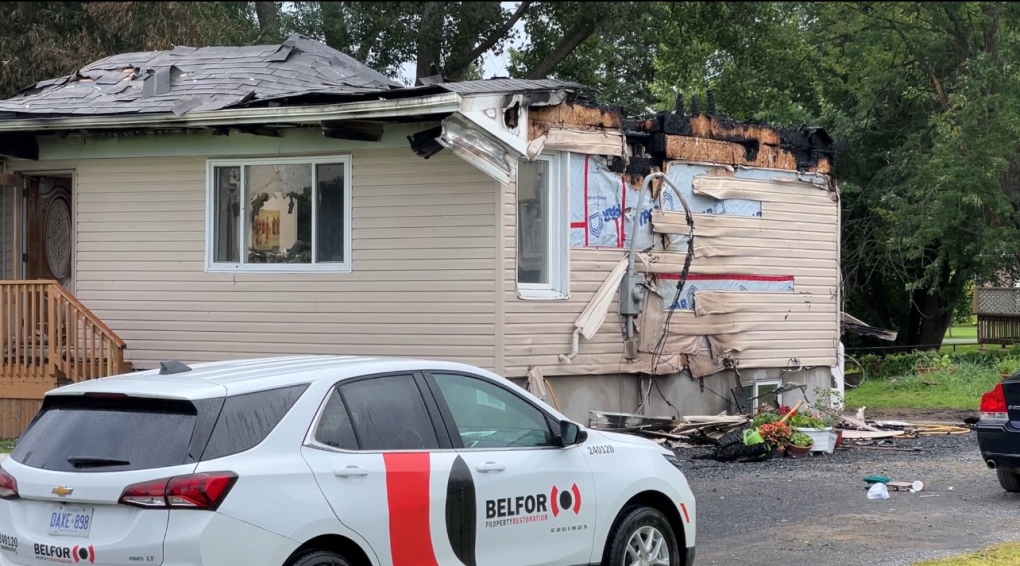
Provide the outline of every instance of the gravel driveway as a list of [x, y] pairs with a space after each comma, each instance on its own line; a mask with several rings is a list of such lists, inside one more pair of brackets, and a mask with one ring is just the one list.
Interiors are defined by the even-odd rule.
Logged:
[[[918, 560], [962, 553], [1000, 542], [1020, 540], [1020, 497], [1002, 491], [993, 472], [985, 467], [978, 452], [974, 432], [967, 435], [896, 441], [899, 447], [920, 446], [924, 452], [900, 452], [852, 449], [805, 459], [781, 459], [743, 464], [691, 459], [707, 450], [700, 448], [678, 450], [698, 505], [697, 565], [731, 566], [758, 565], [809, 566], [906, 565]], [[884, 475], [895, 481], [924, 481], [925, 491], [916, 493], [890, 491], [890, 500], [867, 500], [864, 477], [874, 474]]]

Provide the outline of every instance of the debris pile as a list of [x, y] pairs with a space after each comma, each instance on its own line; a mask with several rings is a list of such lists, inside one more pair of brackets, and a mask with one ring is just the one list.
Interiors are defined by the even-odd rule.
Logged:
[[[594, 429], [644, 436], [673, 450], [711, 446], [712, 453], [700, 457], [723, 461], [739, 461], [758, 460], [774, 456], [804, 457], [809, 454], [832, 453], [836, 450], [859, 449], [908, 452], [921, 452], [922, 448], [915, 446], [897, 446], [896, 440], [916, 439], [922, 436], [969, 434], [972, 428], [938, 423], [915, 423], [891, 420], [867, 420], [861, 408], [854, 416], [830, 409], [810, 415], [797, 413], [801, 403], [794, 408], [781, 407], [779, 411], [763, 410], [755, 416], [719, 414], [676, 417], [652, 416], [591, 410], [589, 426]], [[826, 444], [804, 436], [817, 434], [817, 438], [832, 438]], [[792, 427], [783, 424], [789, 419]]]
[[616, 413], [600, 411], [590, 411], [591, 415], [589, 424], [591, 428], [613, 432], [621, 432], [648, 437], [673, 449], [689, 448], [694, 446], [715, 445], [730, 431], [743, 430], [749, 421], [748, 417], [741, 415], [728, 415], [724, 412], [713, 416], [687, 416], [676, 419], [672, 417], [652, 417], [627, 413]]

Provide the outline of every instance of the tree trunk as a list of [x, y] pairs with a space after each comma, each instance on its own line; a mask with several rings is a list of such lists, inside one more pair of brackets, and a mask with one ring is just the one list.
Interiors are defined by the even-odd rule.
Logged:
[[415, 80], [430, 76], [441, 68], [443, 19], [443, 2], [426, 2], [423, 7], [416, 49], [417, 60]]
[[275, 2], [255, 1], [255, 9], [259, 25], [260, 35], [263, 40], [279, 40], [281, 35], [280, 20], [280, 6]]
[[585, 40], [595, 32], [598, 22], [595, 17], [581, 24], [566, 32], [562, 41], [553, 52], [528, 73], [526, 79], [540, 79], [545, 78]]

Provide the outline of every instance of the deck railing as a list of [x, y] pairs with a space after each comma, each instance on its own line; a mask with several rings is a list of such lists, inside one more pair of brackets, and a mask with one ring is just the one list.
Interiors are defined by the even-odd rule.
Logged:
[[121, 373], [124, 369], [124, 355], [125, 343], [108, 326], [57, 282], [46, 280], [0, 281], [0, 345], [3, 349], [0, 359], [0, 378], [8, 383], [3, 384], [4, 397], [15, 397], [22, 388], [25, 395], [54, 387], [57, 379], [77, 382]]

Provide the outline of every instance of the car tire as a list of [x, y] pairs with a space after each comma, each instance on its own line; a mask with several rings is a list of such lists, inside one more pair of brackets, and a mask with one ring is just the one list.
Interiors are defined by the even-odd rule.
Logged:
[[632, 546], [643, 541], [654, 540], [659, 536], [664, 544], [670, 566], [682, 566], [683, 560], [677, 540], [667, 518], [659, 510], [646, 506], [624, 509], [609, 534], [602, 562], [602, 566], [623, 566], [633, 564], [635, 560], [627, 558], [628, 554], [633, 551]]
[[310, 552], [300, 555], [288, 562], [286, 566], [352, 566], [348, 560], [339, 554], [329, 551], [310, 551]]
[[996, 469], [996, 473], [1000, 484], [1005, 491], [1015, 493], [1020, 491], [1020, 474], [1013, 472], [1000, 469]]

